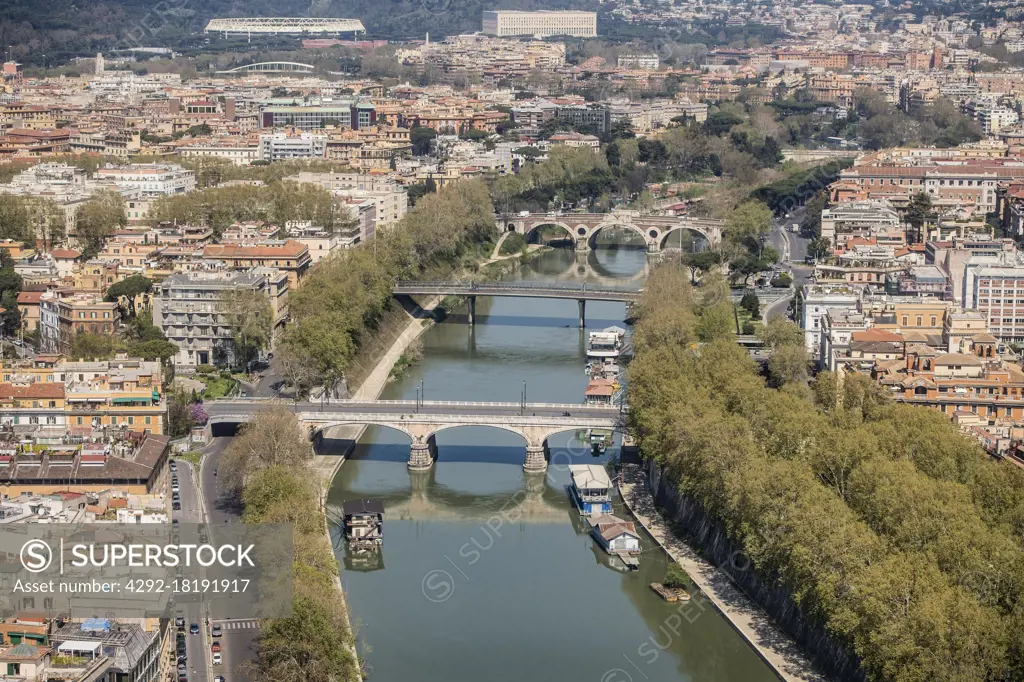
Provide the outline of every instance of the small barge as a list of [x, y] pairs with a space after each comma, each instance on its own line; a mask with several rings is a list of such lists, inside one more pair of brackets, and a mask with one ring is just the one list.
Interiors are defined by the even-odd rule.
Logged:
[[603, 466], [598, 465], [578, 464], [580, 465], [568, 465], [572, 481], [569, 489], [573, 502], [580, 513], [587, 516], [594, 515], [608, 514], [612, 511], [611, 498], [611, 481]]
[[375, 550], [380, 548], [383, 542], [383, 526], [384, 506], [380, 501], [360, 499], [343, 502], [343, 516], [344, 534], [350, 550], [358, 552]]

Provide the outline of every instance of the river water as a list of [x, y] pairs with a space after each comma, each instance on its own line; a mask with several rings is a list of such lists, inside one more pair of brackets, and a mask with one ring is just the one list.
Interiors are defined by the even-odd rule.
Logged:
[[[345, 499], [374, 498], [385, 503], [384, 545], [378, 561], [352, 563], [339, 549], [344, 587], [361, 648], [374, 682], [556, 682], [639, 682], [643, 680], [698, 680], [702, 682], [767, 682], [776, 678], [711, 606], [666, 604], [649, 589], [649, 583], [663, 580], [666, 564], [660, 549], [644, 534], [640, 571], [620, 573], [587, 534], [566, 493], [567, 463], [599, 462], [568, 432], [551, 439], [551, 465], [545, 475], [524, 474], [525, 445], [519, 436], [493, 428], [462, 427], [438, 433], [438, 461], [429, 473], [408, 472], [409, 438], [391, 429], [369, 428], [334, 481], [328, 500], [335, 514]], [[525, 386], [527, 401], [580, 403], [586, 385], [584, 336], [577, 328], [576, 302], [509, 298], [477, 300], [477, 326], [468, 328], [459, 310], [424, 334], [424, 358], [384, 391], [382, 399], [414, 398], [421, 385], [427, 400], [519, 401]], [[636, 285], [647, 260], [642, 250], [596, 250], [581, 264], [570, 250], [554, 250], [535, 259], [507, 279], [537, 281], [575, 279], [604, 284]], [[625, 312], [622, 304], [588, 302], [588, 329], [621, 324]], [[615, 500], [616, 515], [626, 516], [621, 501]]]

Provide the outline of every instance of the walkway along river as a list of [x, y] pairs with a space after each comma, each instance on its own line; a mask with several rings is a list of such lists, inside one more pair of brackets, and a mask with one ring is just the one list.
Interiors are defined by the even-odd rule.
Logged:
[[[593, 543], [566, 496], [567, 463], [598, 461], [568, 433], [552, 438], [551, 464], [546, 475], [526, 475], [522, 468], [525, 444], [515, 435], [493, 428], [463, 427], [438, 434], [439, 458], [429, 473], [408, 472], [408, 437], [382, 428], [369, 428], [335, 479], [328, 498], [334, 516], [345, 499], [369, 497], [382, 500], [387, 511], [381, 564], [372, 566], [343, 565], [342, 578], [370, 678], [378, 682], [584, 681], [697, 680], [704, 682], [766, 682], [776, 678], [715, 610], [705, 606], [682, 607], [661, 601], [647, 585], [664, 577], [665, 559], [647, 535], [639, 572], [621, 573], [612, 569], [606, 556]], [[382, 399], [414, 398], [421, 389], [428, 400], [519, 401], [525, 387], [527, 401], [580, 403], [584, 387], [585, 338], [576, 327], [576, 302], [523, 299], [481, 299], [477, 304], [477, 325], [470, 329], [459, 310], [423, 335], [424, 358], [384, 391]], [[598, 250], [582, 268], [571, 251], [556, 249], [530, 262], [508, 280], [562, 281], [571, 276], [627, 282], [644, 267], [646, 254], [630, 250]], [[589, 330], [622, 323], [625, 305], [593, 302], [588, 308]], [[322, 447], [341, 450], [345, 444], [328, 440]], [[616, 514], [628, 514], [617, 499]]]

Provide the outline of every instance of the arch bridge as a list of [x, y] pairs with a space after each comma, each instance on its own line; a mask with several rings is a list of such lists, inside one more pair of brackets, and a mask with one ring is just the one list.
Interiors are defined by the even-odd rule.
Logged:
[[276, 61], [255, 63], [236, 67], [231, 69], [223, 70], [216, 72], [222, 74], [228, 74], [252, 72], [271, 73], [313, 73], [315, 69], [315, 65], [294, 62]]
[[548, 225], [562, 228], [574, 244], [577, 251], [587, 252], [594, 247], [596, 236], [603, 230], [610, 227], [618, 227], [632, 230], [642, 237], [649, 253], [660, 253], [668, 236], [683, 229], [702, 236], [711, 247], [721, 243], [724, 221], [717, 220], [643, 214], [638, 211], [616, 211], [602, 214], [571, 213], [567, 214], [536, 213], [498, 217], [496, 223], [501, 232], [516, 232], [527, 238], [539, 228]]
[[354, 425], [374, 425], [401, 431], [410, 437], [409, 470], [424, 471], [430, 469], [437, 457], [436, 434], [443, 430], [463, 426], [488, 426], [519, 434], [526, 442], [524, 469], [528, 472], [545, 472], [549, 458], [548, 439], [556, 434], [577, 429], [623, 429], [625, 415], [618, 407], [588, 406], [576, 404], [425, 401], [419, 400], [379, 401], [339, 400], [324, 404], [313, 402], [284, 402], [274, 399], [236, 398], [210, 401], [206, 405], [211, 427], [218, 424], [241, 424], [254, 420], [262, 409], [274, 405], [285, 405], [307, 427], [311, 438], [317, 438], [323, 431], [337, 426]]

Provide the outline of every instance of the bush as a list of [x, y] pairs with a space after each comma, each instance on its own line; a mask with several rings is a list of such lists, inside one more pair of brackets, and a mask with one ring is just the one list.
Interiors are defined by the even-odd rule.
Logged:
[[745, 321], [742, 326], [742, 335], [754, 335], [756, 332], [756, 325], [751, 321]]
[[783, 273], [770, 281], [771, 286], [777, 288], [787, 288], [791, 286], [793, 282], [792, 277], [786, 273]]
[[691, 580], [684, 570], [677, 563], [673, 562], [668, 565], [663, 583], [664, 586], [670, 588], [688, 588], [691, 584]]
[[526, 240], [523, 236], [517, 233], [511, 233], [505, 239], [500, 250], [500, 255], [506, 255], [516, 253], [522, 251], [527, 245]]
[[197, 373], [202, 375], [205, 374], [211, 374], [216, 371], [215, 367], [209, 364], [199, 364], [196, 369]]

